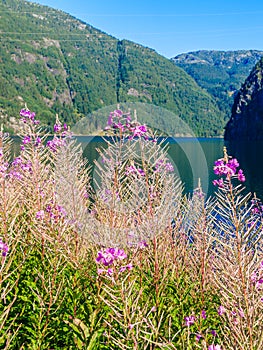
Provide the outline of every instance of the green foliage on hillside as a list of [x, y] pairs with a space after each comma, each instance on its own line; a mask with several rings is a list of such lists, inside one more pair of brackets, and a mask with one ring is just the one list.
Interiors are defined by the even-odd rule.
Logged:
[[200, 50], [202, 51], [191, 52], [179, 55], [172, 59], [175, 64], [183, 69], [194, 78], [198, 85], [207, 90], [208, 93], [213, 96], [219, 108], [223, 112], [225, 121], [229, 120], [231, 114], [231, 110], [236, 94], [254, 66], [260, 59], [263, 54], [263, 51], [251, 50], [225, 51], [214, 51]]
[[[198, 136], [209, 136], [222, 135], [224, 123], [222, 114], [209, 94], [199, 87], [193, 79], [169, 60], [159, 55], [155, 51], [128, 41], [120, 41], [63, 12], [21, 0], [6, 0], [0, 2], [1, 19], [0, 26], [0, 86], [1, 90], [0, 101], [0, 111], [5, 127], [16, 130], [16, 122], [15, 117], [20, 109], [26, 102], [30, 109], [35, 110], [38, 116], [47, 127], [53, 124], [57, 112], [62, 120], [73, 126], [82, 117], [88, 116], [92, 112], [110, 105], [128, 101], [133, 102], [142, 102], [159, 106], [171, 111], [177, 116], [185, 120]], [[156, 122], [161, 130], [164, 123], [161, 115]]]

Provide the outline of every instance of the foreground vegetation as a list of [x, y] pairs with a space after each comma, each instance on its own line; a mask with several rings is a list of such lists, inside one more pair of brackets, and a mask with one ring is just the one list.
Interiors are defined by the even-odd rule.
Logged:
[[211, 350], [230, 349], [261, 349], [263, 340], [262, 317], [263, 294], [262, 217], [263, 206], [257, 199], [242, 195], [242, 187], [245, 177], [236, 160], [228, 156], [226, 150], [222, 159], [216, 161], [214, 169], [219, 178], [213, 182], [218, 189], [215, 199], [206, 200], [201, 188], [196, 189], [191, 197], [182, 196], [182, 185], [176, 177], [164, 147], [156, 141], [150, 130], [119, 110], [110, 114], [106, 131], [112, 137], [106, 149], [102, 150], [93, 174], [89, 174], [89, 167], [83, 158], [81, 150], [65, 126], [57, 120], [54, 127], [55, 137], [48, 142], [43, 135], [34, 114], [25, 108], [21, 113], [21, 153], [11, 160], [11, 145], [7, 135], [1, 133], [0, 146], [0, 191], [1, 263], [0, 278], [1, 284], [0, 349], [207, 349]]

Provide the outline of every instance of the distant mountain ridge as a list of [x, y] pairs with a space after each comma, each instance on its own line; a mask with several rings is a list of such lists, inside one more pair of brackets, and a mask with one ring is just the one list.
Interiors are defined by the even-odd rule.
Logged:
[[[144, 102], [165, 108], [184, 120], [198, 136], [217, 136], [223, 134], [224, 121], [223, 115], [212, 97], [203, 89], [184, 71], [168, 59], [158, 54], [153, 50], [126, 40], [121, 41], [61, 11], [22, 0], [1, 0], [0, 5], [1, 20], [0, 25], [0, 38], [1, 42], [0, 55], [0, 123], [4, 124], [6, 130], [16, 130], [17, 116], [21, 107], [26, 103], [30, 109], [36, 111], [38, 116], [47, 127], [51, 127], [55, 119], [55, 114], [58, 113], [61, 119], [73, 125], [82, 118], [101, 108], [123, 102]], [[90, 131], [97, 130], [104, 126], [99, 119], [90, 118]], [[161, 131], [166, 124], [161, 114], [155, 122]], [[176, 133], [176, 130], [170, 130], [168, 124], [168, 134]]]
[[263, 51], [255, 50], [220, 51], [216, 51], [200, 50], [200, 51], [184, 53], [177, 56], [171, 59], [176, 65], [184, 69], [187, 73], [193, 77], [198, 84], [213, 96], [219, 108], [224, 114], [225, 123], [230, 119], [232, 106], [234, 102], [234, 98], [253, 68], [263, 55]]

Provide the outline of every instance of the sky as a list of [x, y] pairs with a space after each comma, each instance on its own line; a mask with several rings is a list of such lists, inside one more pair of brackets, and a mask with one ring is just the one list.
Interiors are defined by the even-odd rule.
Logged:
[[64, 11], [102, 31], [119, 39], [127, 39], [156, 50], [161, 55], [170, 58], [182, 53], [200, 50], [246, 50], [250, 49], [263, 50], [263, 0], [257, 0], [153, 0], [55, 0], [34, 0], [34, 2]]

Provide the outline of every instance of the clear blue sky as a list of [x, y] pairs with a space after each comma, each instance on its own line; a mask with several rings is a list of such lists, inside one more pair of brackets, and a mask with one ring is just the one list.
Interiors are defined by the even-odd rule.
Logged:
[[181, 53], [203, 49], [222, 50], [254, 49], [263, 50], [263, 0], [257, 0], [172, 0], [81, 0], [35, 0], [34, 2], [62, 10], [105, 32], [114, 36], [119, 39], [128, 39], [154, 49], [159, 53], [169, 58]]

